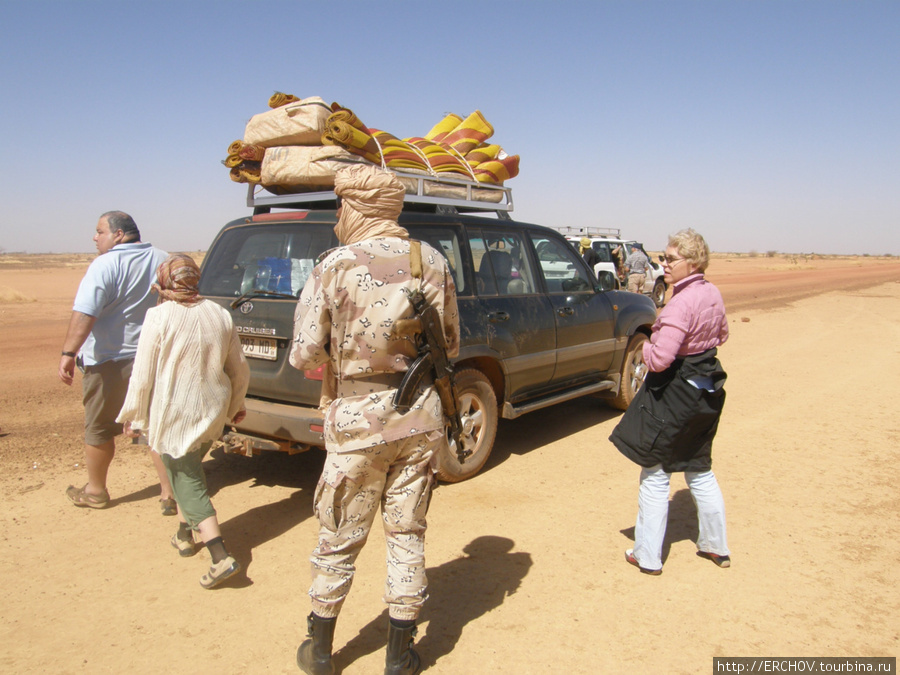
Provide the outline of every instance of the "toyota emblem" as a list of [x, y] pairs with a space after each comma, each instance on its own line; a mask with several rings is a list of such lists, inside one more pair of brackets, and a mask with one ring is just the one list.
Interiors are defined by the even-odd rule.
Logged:
[[250, 313], [253, 309], [253, 303], [249, 301], [240, 304], [240, 312], [245, 315]]

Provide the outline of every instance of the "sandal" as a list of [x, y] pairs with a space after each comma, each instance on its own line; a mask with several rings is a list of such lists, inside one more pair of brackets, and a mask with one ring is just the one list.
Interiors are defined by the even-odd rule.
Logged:
[[160, 501], [161, 512], [163, 516], [173, 516], [177, 515], [177, 504], [175, 498], [160, 498], [159, 503]]
[[201, 576], [200, 583], [204, 588], [209, 589], [213, 588], [240, 571], [240, 565], [232, 556], [228, 556], [217, 563], [213, 564], [209, 569], [209, 571]]
[[626, 561], [634, 566], [639, 568], [642, 573], [655, 576], [662, 574], [662, 569], [650, 569], [641, 567], [639, 563], [633, 554], [633, 549], [629, 549], [625, 551], [625, 557]]
[[109, 504], [110, 498], [106, 488], [101, 495], [95, 495], [86, 492], [87, 484], [80, 489], [70, 485], [66, 491], [66, 495], [75, 506], [80, 507], [87, 507], [97, 509], [105, 508]]

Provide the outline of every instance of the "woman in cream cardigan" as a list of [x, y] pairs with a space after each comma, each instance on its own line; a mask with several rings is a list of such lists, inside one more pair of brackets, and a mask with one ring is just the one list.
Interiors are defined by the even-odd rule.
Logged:
[[170, 478], [178, 507], [180, 527], [170, 542], [184, 558], [197, 553], [192, 530], [197, 530], [212, 558], [212, 565], [199, 581], [204, 588], [212, 588], [239, 571], [240, 566], [225, 548], [214, 508], [210, 499], [201, 463], [212, 443], [220, 437], [225, 424], [239, 422], [245, 415], [243, 404], [249, 381], [249, 369], [230, 315], [220, 306], [199, 296], [197, 288], [201, 271], [190, 256], [174, 253], [160, 265], [157, 272], [158, 283], [153, 286], [160, 296], [158, 305], [147, 312], [139, 342], [125, 403], [117, 419], [132, 438], [146, 432], [150, 446], [159, 452]]

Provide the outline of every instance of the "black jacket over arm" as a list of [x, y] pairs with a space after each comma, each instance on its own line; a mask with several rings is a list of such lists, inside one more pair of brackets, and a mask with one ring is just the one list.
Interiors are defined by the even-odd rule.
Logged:
[[[609, 438], [625, 456], [645, 468], [660, 464], [667, 473], [687, 471], [698, 472], [710, 470], [712, 445], [725, 399], [724, 383], [727, 376], [716, 356], [717, 350], [713, 348], [702, 353], [678, 359], [665, 371], [650, 374]], [[712, 378], [714, 392], [696, 388], [686, 379], [699, 376]]]

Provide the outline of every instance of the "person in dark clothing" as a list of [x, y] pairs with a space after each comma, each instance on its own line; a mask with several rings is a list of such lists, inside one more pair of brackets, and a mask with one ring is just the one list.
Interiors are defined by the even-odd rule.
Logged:
[[595, 266], [601, 262], [599, 254], [592, 248], [590, 239], [587, 237], [583, 237], [580, 241], [580, 251], [582, 256], [592, 271], [596, 273]]

